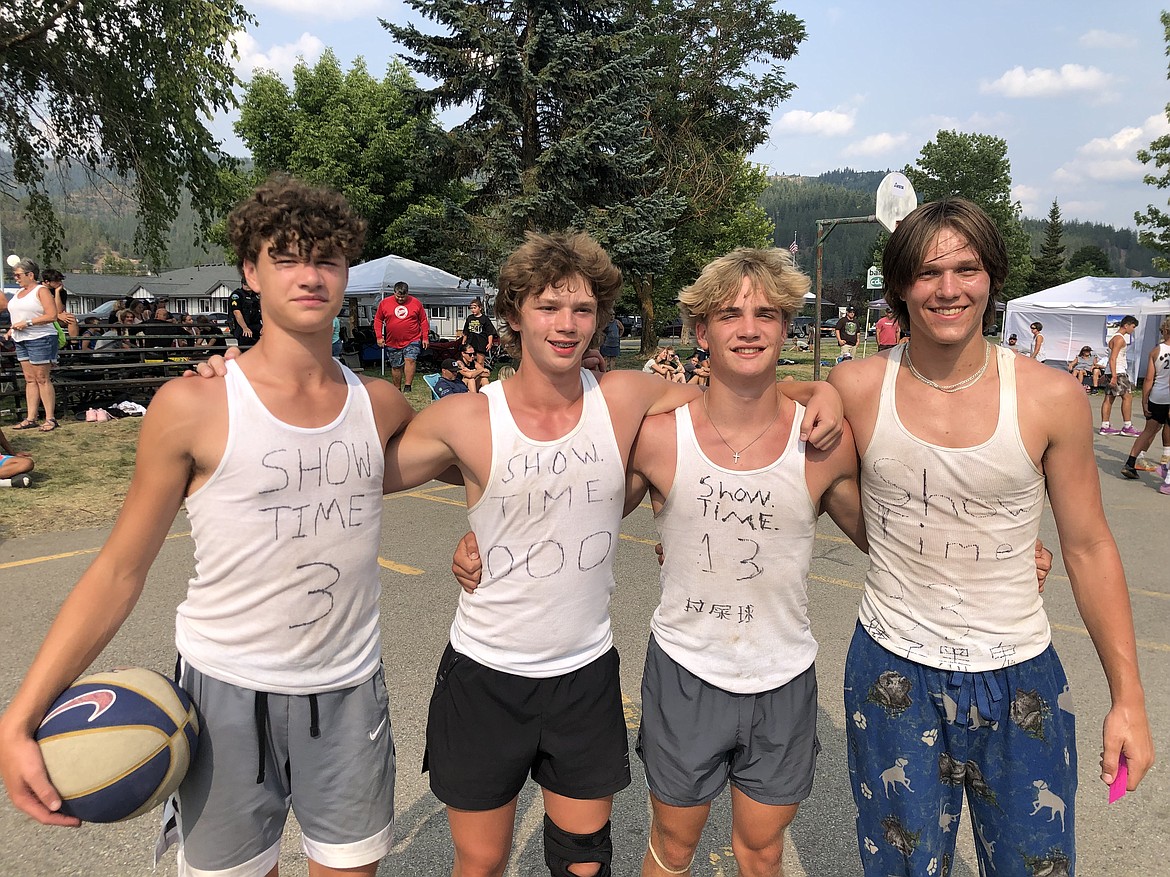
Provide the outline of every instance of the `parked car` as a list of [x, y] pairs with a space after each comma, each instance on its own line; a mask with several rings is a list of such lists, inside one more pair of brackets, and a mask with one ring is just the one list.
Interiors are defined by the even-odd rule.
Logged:
[[428, 347], [422, 351], [419, 360], [420, 364], [437, 369], [443, 360], [460, 357], [462, 345], [459, 339], [443, 339], [433, 330], [429, 333]]
[[822, 338], [834, 338], [839, 317], [832, 317], [822, 321], [820, 333]]
[[78, 322], [83, 322], [87, 319], [92, 318], [97, 318], [100, 323], [109, 323], [114, 317], [114, 313], [115, 307], [121, 303], [122, 299], [111, 299], [99, 305], [91, 311], [78, 316]]
[[643, 321], [641, 314], [620, 314], [616, 315], [623, 328], [622, 335], [628, 335], [637, 334], [641, 332]]
[[658, 334], [661, 337], [681, 337], [682, 325], [682, 319], [677, 317], [661, 325]]

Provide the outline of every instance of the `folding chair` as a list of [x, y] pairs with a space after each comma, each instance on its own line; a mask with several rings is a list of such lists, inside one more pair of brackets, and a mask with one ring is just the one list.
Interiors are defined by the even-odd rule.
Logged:
[[440, 377], [440, 373], [423, 374], [423, 378], [431, 391], [433, 400], [437, 400], [440, 398], [436, 390], [436, 385]]

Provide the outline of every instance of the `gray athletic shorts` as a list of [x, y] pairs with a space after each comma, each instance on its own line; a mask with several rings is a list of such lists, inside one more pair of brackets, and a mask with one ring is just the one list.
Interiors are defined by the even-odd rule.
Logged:
[[728, 781], [753, 800], [766, 805], [790, 805], [803, 801], [811, 792], [816, 759], [821, 747], [816, 734], [817, 692], [815, 665], [779, 688], [757, 694], [734, 694], [705, 682], [671, 659], [650, 637], [642, 685], [642, 717], [636, 750], [644, 762], [648, 786], [656, 798], [669, 805], [685, 807], [707, 803], [717, 797]]
[[[315, 695], [315, 711], [308, 696], [265, 695], [267, 716], [262, 756], [257, 731], [257, 692], [207, 677], [184, 662], [181, 683], [198, 707], [201, 729], [197, 755], [178, 791], [179, 875], [228, 874], [232, 877], [262, 877], [278, 863], [280, 837], [291, 805], [302, 828], [304, 853], [312, 860], [333, 868], [355, 868], [381, 859], [392, 847], [395, 756], [382, 670], [357, 687]], [[262, 782], [257, 782], [261, 757], [264, 765]]]

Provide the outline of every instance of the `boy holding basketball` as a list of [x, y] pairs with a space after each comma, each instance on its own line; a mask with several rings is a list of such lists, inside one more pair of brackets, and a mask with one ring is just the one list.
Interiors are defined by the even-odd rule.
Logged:
[[331, 357], [332, 321], [341, 306], [350, 263], [362, 250], [366, 224], [338, 194], [285, 178], [272, 178], [232, 212], [228, 225], [247, 285], [260, 293], [265, 332], [257, 344], [214, 379], [173, 381], [159, 390], [144, 420], [133, 481], [110, 539], [65, 602], [19, 691], [0, 721], [0, 772], [16, 806], [44, 824], [77, 825], [63, 814], [32, 735], [49, 705], [101, 652], [131, 611], [179, 505], [185, 501], [196, 547], [196, 574], [178, 611], [176, 640], [182, 661], [181, 683], [199, 707], [202, 729], [200, 750], [178, 793], [179, 874], [260, 877], [275, 871], [287, 808], [295, 807], [314, 874], [373, 874], [392, 842], [394, 756], [380, 656], [378, 551], [385, 444], [411, 418], [411, 408], [389, 383], [357, 377]]

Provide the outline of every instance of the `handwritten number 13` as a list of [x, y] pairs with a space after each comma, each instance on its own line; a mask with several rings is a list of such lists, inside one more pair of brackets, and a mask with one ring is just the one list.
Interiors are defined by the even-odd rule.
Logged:
[[[735, 581], [744, 581], [752, 579], [762, 574], [763, 569], [753, 561], [758, 554], [760, 549], [759, 543], [752, 539], [739, 537], [737, 542], [750, 544], [751, 552], [748, 556], [740, 560], [738, 564], [749, 566], [752, 570], [749, 574], [737, 577]], [[715, 573], [713, 564], [709, 534], [704, 534], [701, 540], [706, 552], [706, 559], [702, 571], [709, 573]]]

